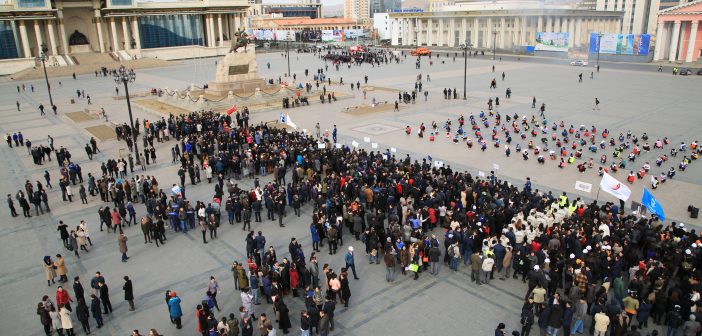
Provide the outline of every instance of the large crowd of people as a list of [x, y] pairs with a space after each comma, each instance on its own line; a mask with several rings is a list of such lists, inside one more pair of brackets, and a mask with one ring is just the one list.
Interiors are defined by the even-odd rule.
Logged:
[[[126, 230], [133, 224], [142, 231], [145, 243], [165, 244], [167, 234], [199, 230], [204, 245], [217, 237], [217, 231], [228, 227], [246, 232], [245, 256], [231, 264], [231, 270], [241, 302], [238, 313], [219, 311], [220, 285], [213, 276], [208, 280], [202, 301], [193, 308], [183, 307], [178, 288], [171, 288], [164, 296], [170, 320], [180, 330], [183, 314], [196, 314], [198, 332], [204, 336], [243, 335], [289, 333], [294, 325], [302, 335], [328, 335], [333, 331], [336, 304], [350, 305], [352, 296], [350, 281], [370, 281], [356, 276], [357, 253], [348, 241], [360, 241], [369, 264], [384, 264], [388, 284], [397, 280], [397, 273], [416, 280], [423, 276], [463, 277], [459, 272], [441, 272], [442, 263], [453, 271], [465, 268], [475, 286], [490, 284], [493, 279], [525, 282], [522, 312], [513, 318], [523, 327], [512, 335], [529, 335], [535, 324], [543, 335], [584, 333], [586, 327], [596, 335], [640, 335], [656, 332], [652, 325], [663, 324], [669, 334], [700, 335], [702, 314], [698, 308], [702, 245], [696, 231], [678, 223], [663, 223], [654, 216], [646, 219], [626, 212], [620, 204], [584, 200], [534, 189], [528, 177], [523, 186], [515, 186], [490, 175], [483, 178], [447, 166], [437, 167], [425, 159], [397, 156], [388, 150], [369, 151], [336, 145], [336, 135], [310, 135], [269, 124], [250, 122], [248, 115], [200, 111], [138, 122], [134, 130], [123, 124], [117, 128], [118, 141], [133, 142], [133, 131], [142, 141], [150, 159], [154, 141], [168, 143], [180, 183], [162, 186], [154, 175], [135, 174], [132, 158], [103, 162], [100, 172], [87, 173], [87, 192], [83, 185], [83, 173], [67, 157], [59, 162], [64, 201], [72, 201], [71, 185], [79, 185], [81, 199], [100, 196], [99, 224], [117, 239], [122, 262], [128, 262]], [[613, 149], [623, 153], [639, 146], [629, 135], [615, 143], [606, 143], [609, 131], [529, 121], [524, 117], [508, 116], [502, 126], [500, 114], [491, 112], [469, 117], [470, 131], [464, 130], [464, 118], [460, 116], [455, 135], [449, 119], [441, 132], [433, 121], [430, 138], [441, 134], [472, 147], [467, 132], [473, 133], [484, 151], [489, 146], [481, 128], [491, 129], [494, 148], [510, 142], [511, 133], [522, 139], [544, 137], [541, 145], [528, 144], [523, 155], [546, 153], [570, 159], [589, 142], [596, 150]], [[37, 314], [46, 334], [74, 335], [72, 319], [76, 318], [88, 334], [91, 315], [100, 329], [112, 310], [106, 279], [99, 271], [91, 281], [92, 294], [88, 303], [79, 277], [74, 275], [73, 294], [66, 288], [69, 272], [62, 255], [44, 256], [42, 265], [50, 288], [59, 276], [55, 300], [45, 294], [37, 306]], [[312, 246], [306, 249], [292, 236], [287, 251], [277, 251], [266, 242], [263, 230], [252, 230], [251, 223], [263, 222], [263, 216], [282, 227], [306, 207], [313, 212], [304, 233], [310, 235]], [[85, 221], [72, 230], [63, 220], [56, 228], [67, 252], [77, 257], [93, 248]], [[365, 56], [341, 55], [359, 62], [390, 62], [395, 54], [383, 51]], [[41, 199], [45, 186], [28, 182], [16, 196], [22, 205], [25, 192]], [[187, 196], [195, 185], [204, 184], [213, 191], [210, 199], [197, 200]], [[132, 311], [139, 293], [133, 293], [131, 280], [125, 276], [122, 289]], [[342, 251], [345, 266], [337, 271], [322, 261]], [[304, 303], [305, 310], [295, 317], [287, 306], [293, 299]], [[275, 316], [258, 313], [260, 304], [272, 305]], [[697, 141], [690, 143], [691, 154], [699, 155]], [[494, 335], [506, 335], [501, 322]], [[422, 124], [418, 134], [423, 137], [425, 129]], [[605, 147], [595, 142], [600, 135]], [[179, 244], [173, 237], [167, 244]], [[152, 328], [149, 335], [160, 335]], [[97, 147], [85, 146], [94, 153]]]

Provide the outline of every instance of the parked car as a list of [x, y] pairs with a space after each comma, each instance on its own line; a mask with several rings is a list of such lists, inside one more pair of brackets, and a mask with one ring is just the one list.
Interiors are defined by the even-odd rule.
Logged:
[[688, 75], [692, 75], [693, 73], [693, 71], [691, 69], [687, 68], [680, 70], [679, 75], [687, 76]]
[[588, 64], [588, 62], [584, 60], [573, 60], [575, 61], [571, 61], [570, 64], [572, 66], [587, 66]]
[[702, 69], [700, 69], [697, 71], [697, 75], [702, 75]]

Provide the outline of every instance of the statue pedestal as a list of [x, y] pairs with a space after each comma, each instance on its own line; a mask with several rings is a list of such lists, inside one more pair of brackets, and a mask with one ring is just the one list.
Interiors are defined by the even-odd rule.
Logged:
[[257, 65], [254, 45], [250, 44], [247, 47], [245, 52], [243, 46], [234, 51], [227, 54], [218, 64], [216, 69], [215, 80], [208, 84], [207, 94], [217, 96], [227, 96], [230, 91], [235, 92], [250, 92], [265, 85], [265, 81], [257, 75]]
[[86, 45], [74, 45], [70, 46], [70, 53], [88, 53], [92, 52], [92, 51], [89, 44], [84, 44]]

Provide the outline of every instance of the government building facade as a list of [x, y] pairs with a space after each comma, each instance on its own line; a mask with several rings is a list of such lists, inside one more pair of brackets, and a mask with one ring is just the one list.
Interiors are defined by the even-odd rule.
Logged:
[[543, 5], [543, 2], [515, 1], [485, 2], [456, 2], [452, 5], [448, 5], [437, 11], [421, 12], [390, 13], [391, 44], [397, 46], [436, 46], [457, 47], [465, 43], [477, 49], [510, 49], [534, 44], [538, 32], [568, 33], [568, 45], [572, 48], [587, 48], [591, 33], [621, 33], [621, 20], [623, 13], [619, 11], [598, 11], [568, 7]]
[[[48, 48], [47, 54], [59, 65], [70, 65], [72, 59], [66, 55], [81, 53], [111, 53], [120, 59], [139, 58], [145, 53], [158, 57], [159, 52], [166, 58], [179, 58], [178, 55], [187, 56], [187, 48], [211, 49], [213, 55], [220, 54], [219, 48], [227, 49], [234, 32], [244, 29], [246, 12], [249, 7], [248, 0], [204, 0], [180, 2], [140, 2], [133, 0], [8, 0], [0, 6], [0, 60], [31, 59], [39, 55], [43, 44]], [[176, 52], [171, 51], [169, 56], [170, 48], [175, 48]]]

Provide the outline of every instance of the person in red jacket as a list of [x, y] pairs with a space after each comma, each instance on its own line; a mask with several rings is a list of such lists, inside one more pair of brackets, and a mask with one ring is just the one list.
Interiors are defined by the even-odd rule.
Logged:
[[61, 287], [63, 286], [59, 286], [56, 293], [56, 301], [58, 306], [64, 306], [70, 311], [72, 311], [72, 309], [69, 302], [73, 302], [68, 292]]
[[296, 264], [293, 264], [289, 272], [290, 282], [290, 286], [292, 290], [293, 294], [293, 297], [297, 297], [299, 296], [298, 292], [299, 276], [299, 272], [297, 271]]

